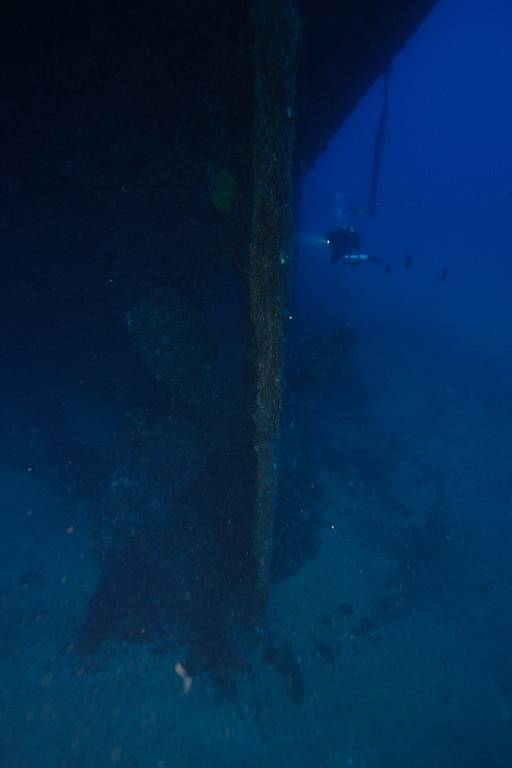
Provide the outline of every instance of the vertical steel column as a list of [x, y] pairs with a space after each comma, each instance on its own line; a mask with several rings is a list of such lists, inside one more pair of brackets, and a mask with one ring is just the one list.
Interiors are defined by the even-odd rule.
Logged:
[[297, 59], [298, 17], [294, 0], [252, 0], [252, 21], [254, 33], [255, 89], [253, 150], [254, 192], [248, 267], [250, 319], [253, 333], [255, 378], [254, 443], [256, 454], [256, 484], [253, 540], [260, 599], [264, 602], [268, 596], [273, 546], [273, 523], [278, 491], [279, 461], [278, 457], [282, 403], [284, 315], [286, 300], [286, 276], [292, 249], [292, 222], [294, 115]]

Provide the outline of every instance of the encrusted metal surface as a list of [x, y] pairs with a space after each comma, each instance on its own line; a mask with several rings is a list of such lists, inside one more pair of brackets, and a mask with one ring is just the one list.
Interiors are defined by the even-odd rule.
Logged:
[[254, 0], [252, 17], [254, 31], [255, 75], [254, 170], [254, 199], [249, 254], [250, 315], [254, 334], [256, 399], [254, 415], [256, 463], [256, 484], [254, 526], [254, 548], [260, 597], [264, 600], [268, 592], [273, 544], [273, 526], [278, 484], [278, 447], [282, 404], [283, 348], [286, 272], [291, 250], [292, 232], [292, 172], [294, 129], [294, 109], [298, 28], [296, 9], [293, 0], [285, 0], [277, 5], [271, 0]]

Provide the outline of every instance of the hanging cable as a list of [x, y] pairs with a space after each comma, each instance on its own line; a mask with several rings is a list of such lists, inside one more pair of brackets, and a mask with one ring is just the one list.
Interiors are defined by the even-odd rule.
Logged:
[[389, 85], [391, 73], [391, 65], [390, 63], [384, 74], [384, 99], [378, 127], [375, 136], [374, 151], [372, 173], [370, 190], [367, 211], [369, 216], [374, 216], [377, 210], [378, 204], [377, 197], [384, 146], [385, 141], [388, 112]]

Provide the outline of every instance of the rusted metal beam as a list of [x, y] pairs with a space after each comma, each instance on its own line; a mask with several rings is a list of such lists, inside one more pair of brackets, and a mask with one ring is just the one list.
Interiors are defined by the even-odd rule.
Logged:
[[279, 3], [269, 0], [254, 0], [252, 7], [254, 37], [255, 85], [253, 154], [254, 192], [248, 266], [250, 319], [253, 333], [255, 379], [254, 430], [254, 446], [256, 453], [256, 483], [254, 525], [254, 554], [256, 564], [259, 596], [264, 601], [268, 595], [273, 545], [274, 513], [277, 501], [279, 462], [278, 452], [282, 409], [284, 316], [287, 266], [291, 256], [292, 242], [292, 218], [294, 119], [294, 108], [296, 81], [298, 21], [294, 0], [283, 0]]

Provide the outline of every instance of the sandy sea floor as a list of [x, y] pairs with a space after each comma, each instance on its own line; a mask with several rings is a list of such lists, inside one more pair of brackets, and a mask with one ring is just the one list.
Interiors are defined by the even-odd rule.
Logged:
[[0, 763], [7, 768], [88, 768], [253, 767], [464, 768], [512, 766], [512, 632], [510, 540], [512, 535], [510, 428], [512, 411], [509, 369], [449, 347], [418, 357], [416, 341], [393, 343], [390, 339], [359, 344], [357, 391], [342, 400], [333, 393], [312, 406], [320, 466], [319, 491], [325, 521], [321, 553], [293, 577], [276, 585], [268, 610], [267, 629], [277, 643], [290, 644], [304, 681], [303, 703], [293, 702], [277, 672], [254, 656], [254, 674], [239, 679], [239, 706], [221, 700], [207, 678], [194, 678], [188, 694], [174, 668], [186, 653], [154, 654], [148, 644], [112, 645], [85, 663], [72, 642], [99, 573], [92, 549], [87, 504], [71, 489], [68, 494], [50, 467], [24, 466], [20, 447], [15, 465], [4, 459], [0, 471], [0, 576], [2, 580], [0, 642]]

